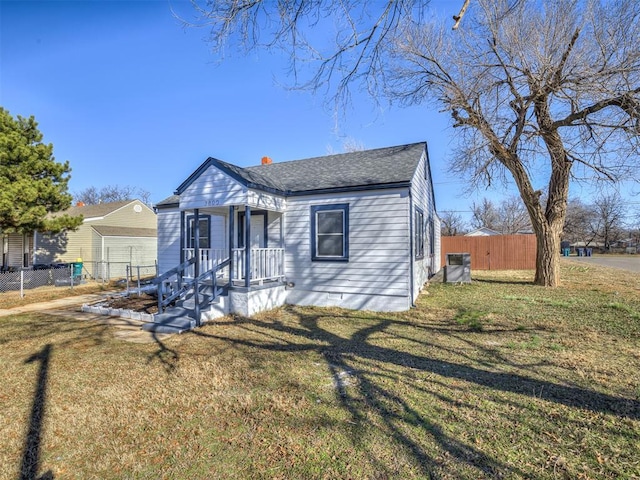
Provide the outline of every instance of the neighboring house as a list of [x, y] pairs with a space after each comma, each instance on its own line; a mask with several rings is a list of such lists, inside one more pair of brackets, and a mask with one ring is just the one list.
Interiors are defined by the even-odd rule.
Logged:
[[231, 276], [229, 311], [248, 315], [286, 303], [301, 305], [332, 306], [380, 311], [401, 311], [411, 308], [429, 277], [440, 269], [440, 222], [437, 216], [426, 142], [294, 161], [274, 163], [265, 157], [263, 165], [243, 168], [210, 157], [178, 187], [175, 194], [156, 205], [158, 217], [158, 261], [160, 273], [168, 272], [186, 260], [195, 259], [195, 272], [206, 272], [227, 258], [231, 262], [225, 273]]
[[155, 212], [138, 199], [92, 205], [85, 205], [81, 203], [63, 212], [72, 216], [83, 215], [83, 223], [74, 231], [69, 231], [58, 234], [34, 233], [34, 264], [45, 264], [73, 262], [82, 259], [85, 274], [100, 278], [125, 276], [126, 265], [154, 265], [157, 257], [157, 221]]
[[486, 236], [501, 235], [501, 233], [492, 229], [486, 227], [482, 227], [465, 234], [465, 236]]
[[33, 234], [10, 233], [0, 234], [2, 241], [2, 263], [0, 267], [0, 271], [14, 270], [30, 266], [33, 252]]

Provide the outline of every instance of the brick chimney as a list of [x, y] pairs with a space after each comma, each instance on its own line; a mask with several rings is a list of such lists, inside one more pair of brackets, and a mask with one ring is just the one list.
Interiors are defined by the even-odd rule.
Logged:
[[262, 165], [268, 165], [273, 163], [271, 158], [267, 156], [263, 156], [261, 161]]
[[85, 203], [80, 201], [79, 202], [78, 201], [76, 205], [77, 207], [81, 207], [85, 206]]

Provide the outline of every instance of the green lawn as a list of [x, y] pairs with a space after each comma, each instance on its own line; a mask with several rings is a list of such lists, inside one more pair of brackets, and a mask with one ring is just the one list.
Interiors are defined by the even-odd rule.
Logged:
[[143, 344], [120, 340], [114, 327], [93, 320], [51, 315], [25, 315], [0, 318], [0, 439], [0, 478], [24, 478], [67, 479], [182, 478], [373, 478], [550, 478], [640, 478], [640, 276], [566, 262], [563, 266], [563, 286], [552, 290], [531, 285], [532, 272], [477, 272], [471, 285], [431, 284], [420, 297], [417, 308], [405, 313], [393, 314], [312, 308], [287, 307], [253, 318], [227, 318], [192, 332]]

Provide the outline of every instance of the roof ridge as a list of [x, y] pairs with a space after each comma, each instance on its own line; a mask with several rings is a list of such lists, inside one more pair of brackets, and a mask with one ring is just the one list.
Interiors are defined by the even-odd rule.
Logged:
[[391, 150], [417, 146], [420, 145], [426, 145], [426, 141], [418, 142], [385, 147], [380, 147], [371, 149], [357, 150], [349, 152], [345, 152], [304, 158], [291, 160], [275, 161], [273, 163], [264, 165], [253, 165], [246, 167], [241, 167], [237, 165], [221, 161], [222, 162], [228, 165], [232, 165], [237, 168], [240, 168], [244, 170], [249, 170], [266, 168], [273, 165], [281, 165], [320, 159], [327, 159], [336, 157], [357, 155], [363, 153], [370, 154], [376, 152], [387, 150]]

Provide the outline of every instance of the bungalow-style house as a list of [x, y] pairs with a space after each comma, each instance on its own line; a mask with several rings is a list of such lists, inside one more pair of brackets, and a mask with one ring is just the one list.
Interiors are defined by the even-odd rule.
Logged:
[[332, 306], [379, 311], [402, 311], [410, 308], [429, 277], [440, 269], [440, 222], [437, 216], [426, 142], [284, 162], [273, 162], [265, 156], [261, 165], [244, 168], [210, 157], [177, 188], [174, 195], [155, 205], [158, 216], [158, 254], [159, 284], [171, 277], [207, 279], [208, 272], [216, 272], [230, 284], [221, 299], [225, 304], [220, 313], [251, 314], [285, 304]]
[[157, 222], [155, 212], [140, 200], [127, 200], [90, 205], [79, 203], [64, 212], [72, 216], [83, 215], [83, 223], [74, 231], [68, 231], [57, 234], [51, 234], [36, 232], [33, 237], [34, 247], [33, 264], [46, 264], [74, 262], [82, 258], [84, 274], [97, 278], [112, 278], [126, 276], [126, 265], [155, 265], [157, 249]]

